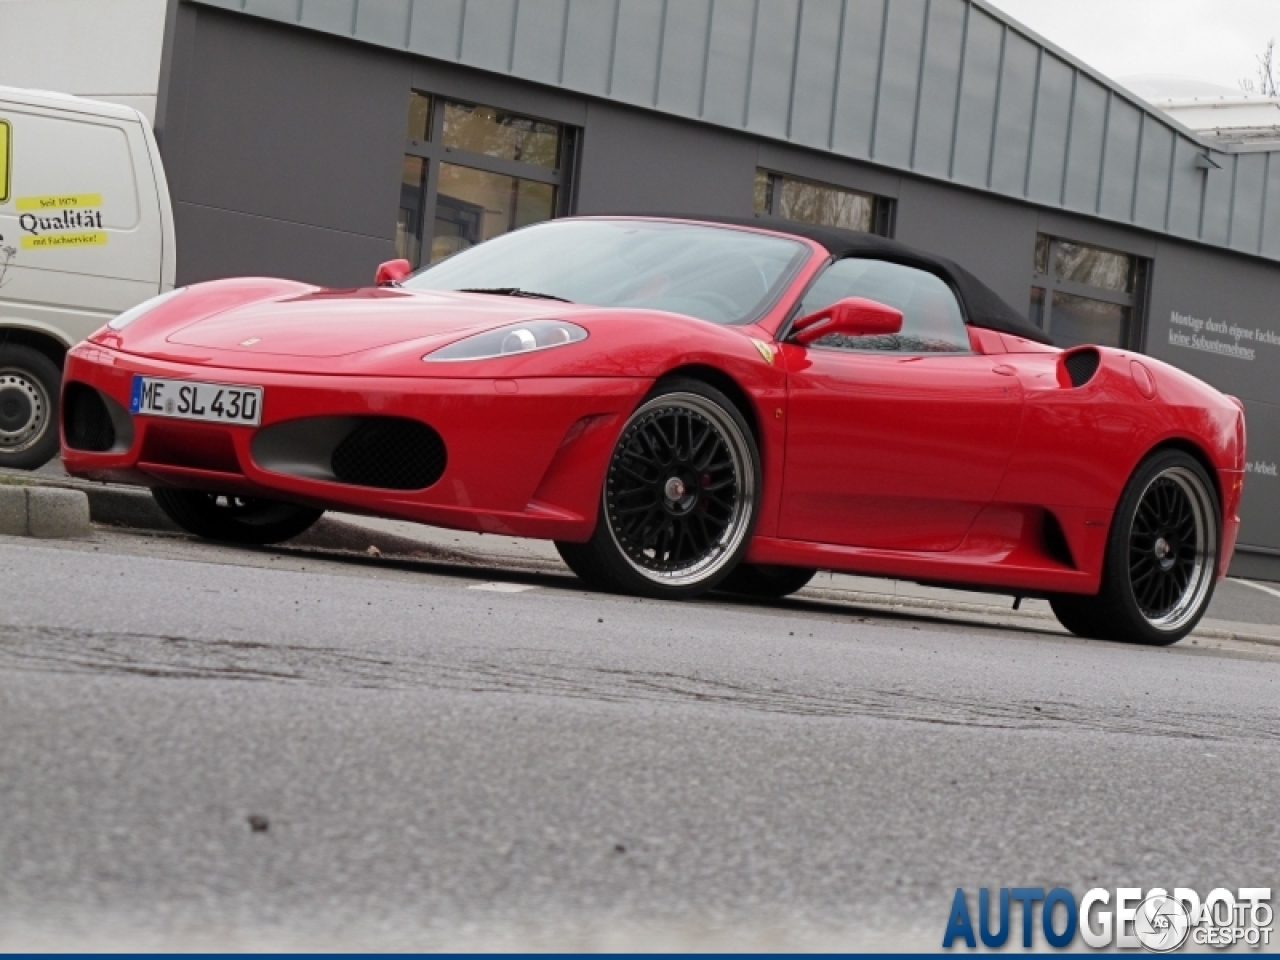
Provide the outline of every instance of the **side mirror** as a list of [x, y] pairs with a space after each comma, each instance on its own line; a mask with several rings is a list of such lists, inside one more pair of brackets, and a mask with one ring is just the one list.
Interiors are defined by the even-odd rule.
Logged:
[[892, 335], [901, 332], [904, 313], [892, 307], [866, 298], [852, 297], [840, 300], [822, 309], [795, 321], [789, 339], [798, 344], [807, 345], [826, 336], [836, 334], [850, 336]]
[[397, 285], [412, 273], [412, 265], [407, 259], [395, 259], [381, 264], [377, 269], [375, 276], [375, 285], [380, 287]]

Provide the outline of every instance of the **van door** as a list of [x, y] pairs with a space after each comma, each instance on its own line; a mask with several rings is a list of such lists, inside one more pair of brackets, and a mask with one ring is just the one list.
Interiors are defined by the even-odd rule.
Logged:
[[[12, 99], [0, 92], [0, 119], [5, 155], [0, 202], [0, 465], [24, 468], [39, 466], [57, 452], [57, 411], [61, 350], [78, 342], [119, 313], [161, 291], [165, 226], [148, 137], [137, 112], [91, 102], [63, 108], [50, 98], [24, 98], [19, 90]], [[32, 355], [50, 360], [43, 367]]]

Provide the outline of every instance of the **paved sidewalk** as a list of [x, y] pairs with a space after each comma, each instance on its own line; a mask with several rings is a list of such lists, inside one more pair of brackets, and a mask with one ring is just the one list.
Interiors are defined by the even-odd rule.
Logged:
[[[429, 527], [409, 522], [330, 512], [318, 525], [290, 544], [305, 548], [424, 558], [440, 562], [569, 574], [550, 542]], [[924, 586], [913, 582], [825, 573], [821, 573], [796, 597], [856, 604], [920, 615], [957, 615], [994, 624], [1058, 631], [1062, 630], [1045, 600], [1025, 599], [1016, 611], [1010, 596]], [[1261, 584], [1229, 579], [1220, 583], [1208, 615], [1197, 628], [1194, 635], [1221, 640], [1241, 640], [1280, 645], [1280, 584]], [[57, 460], [34, 473], [0, 470], [0, 483], [19, 482], [83, 489], [89, 494], [93, 521], [121, 526], [176, 532], [145, 491], [134, 488], [86, 482], [68, 477]]]

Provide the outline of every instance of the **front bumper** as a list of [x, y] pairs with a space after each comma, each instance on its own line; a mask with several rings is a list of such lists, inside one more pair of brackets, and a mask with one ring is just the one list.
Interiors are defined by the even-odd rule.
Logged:
[[[551, 539], [585, 541], [593, 530], [607, 462], [623, 422], [652, 384], [641, 378], [422, 379], [284, 374], [176, 364], [129, 355], [86, 342], [69, 352], [63, 383], [89, 385], [128, 411], [134, 375], [260, 386], [265, 390], [260, 427], [220, 425], [128, 414], [131, 436], [114, 450], [95, 452], [69, 447], [63, 424], [63, 460], [68, 473], [85, 478], [150, 487], [166, 486], [302, 503], [316, 507], [406, 519], [443, 527]], [[426, 423], [441, 435], [447, 450], [447, 464], [439, 480], [421, 490], [378, 489], [265, 469], [253, 456], [252, 443], [257, 432], [278, 423], [320, 417], [401, 417]]]

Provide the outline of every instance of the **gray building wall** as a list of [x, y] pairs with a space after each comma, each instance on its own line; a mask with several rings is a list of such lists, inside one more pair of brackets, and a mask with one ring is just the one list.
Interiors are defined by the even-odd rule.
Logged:
[[1268, 473], [1280, 459], [1280, 347], [1254, 338], [1255, 359], [1248, 361], [1170, 344], [1169, 332], [1194, 332], [1169, 320], [1173, 313], [1279, 334], [1280, 265], [1053, 207], [1047, 207], [729, 129], [432, 59], [417, 57], [202, 5], [178, 3], [157, 127], [173, 193], [179, 236], [179, 283], [246, 274], [273, 274], [341, 287], [369, 282], [377, 263], [392, 257], [408, 96], [411, 89], [498, 106], [582, 128], [576, 213], [639, 212], [750, 215], [756, 167], [847, 186], [896, 199], [896, 238], [961, 262], [1020, 310], [1028, 308], [1034, 240], [1038, 231], [1153, 259], [1147, 341], [1149, 352], [1242, 397], [1249, 411], [1251, 462], [1262, 467], [1246, 484], [1242, 545], [1276, 553], [1275, 558], [1241, 554], [1241, 569], [1252, 575], [1280, 574], [1280, 479]]
[[178, 283], [241, 275], [278, 275], [335, 285], [367, 284], [377, 264], [388, 257], [392, 241], [412, 65], [408, 58], [315, 34], [255, 22], [186, 5], [178, 5], [166, 94], [156, 124], [172, 193], [179, 244]]

